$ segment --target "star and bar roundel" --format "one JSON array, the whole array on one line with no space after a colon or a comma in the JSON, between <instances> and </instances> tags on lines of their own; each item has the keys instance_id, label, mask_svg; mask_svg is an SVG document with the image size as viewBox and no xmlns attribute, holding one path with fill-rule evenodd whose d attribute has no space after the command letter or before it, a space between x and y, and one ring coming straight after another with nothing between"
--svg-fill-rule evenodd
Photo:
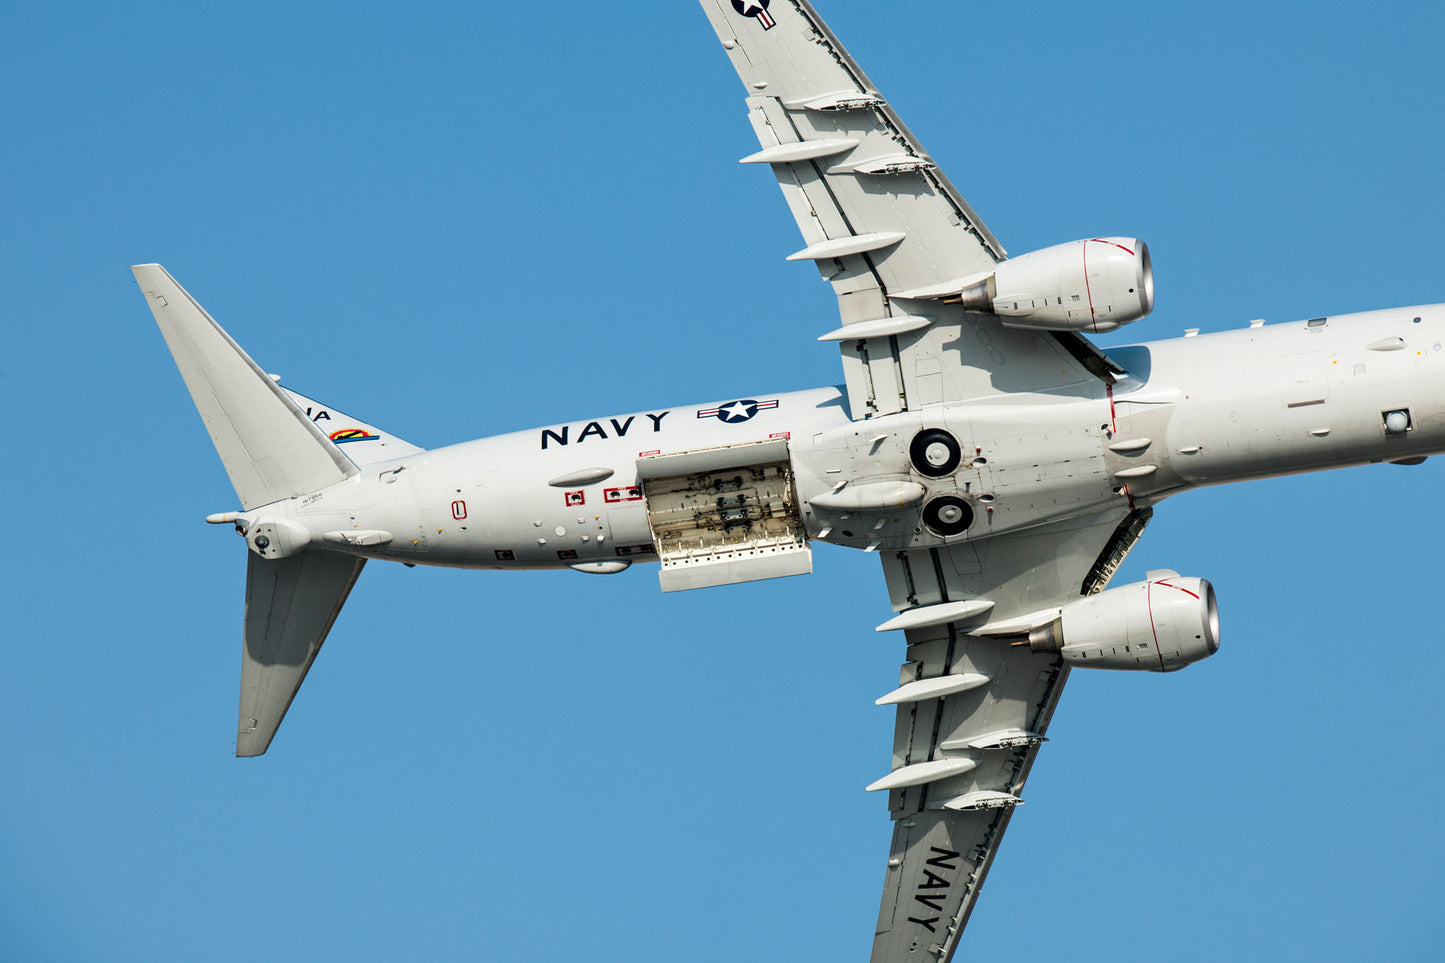
<instances>
[{"instance_id":1,"label":"star and bar roundel","mask_svg":"<svg viewBox=\"0 0 1445 963\"><path fill-rule=\"evenodd\" d=\"M777 408L780 402L776 399L764 401L750 399L743 399L711 409L698 410L696 414L698 418L715 417L724 423L733 424L746 422L756 415L758 411Z\"/></svg>"},{"instance_id":2,"label":"star and bar roundel","mask_svg":"<svg viewBox=\"0 0 1445 963\"><path fill-rule=\"evenodd\" d=\"M748 17L757 19L765 31L775 26L775 20L768 14L767 9L770 4L770 0L731 0L733 8L738 14Z\"/></svg>"}]
</instances>

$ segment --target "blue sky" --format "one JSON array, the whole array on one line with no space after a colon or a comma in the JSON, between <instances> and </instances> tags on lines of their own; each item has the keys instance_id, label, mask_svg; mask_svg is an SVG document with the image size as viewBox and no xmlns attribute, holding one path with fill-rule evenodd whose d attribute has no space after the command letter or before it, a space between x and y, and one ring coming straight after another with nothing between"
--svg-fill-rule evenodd
<instances>
[{"instance_id":1,"label":"blue sky","mask_svg":"<svg viewBox=\"0 0 1445 963\"><path fill-rule=\"evenodd\" d=\"M232 759L244 559L238 539L201 521L235 499L126 266L160 260L261 363L298 389L428 447L539 424L839 382L836 350L812 340L836 324L833 296L810 265L784 262L799 240L768 172L735 164L755 147L732 70L694 4L198 4L12 5L0 14L0 189L7 305L0 379L7 430L0 699L0 958L41 961L465 958L551 960L863 959L871 938L890 831L884 800L861 789L887 769L893 716L871 701L893 685L902 650L871 630L889 611L876 559L822 545L813 576L661 597L650 565L615 578L369 567L267 757ZM969 958L1363 960L1437 959L1445 858L1436 812L1442 791L1439 464L1380 466L1187 494L1165 504L1120 579L1165 566L1215 582L1225 625L1220 655L1181 674L1075 673L963 943ZM1157 311L1108 344L1443 299L1439 4L892 4L823 0L823 15L1010 252L1103 233L1145 237L1157 265Z\"/></svg>"}]
</instances>

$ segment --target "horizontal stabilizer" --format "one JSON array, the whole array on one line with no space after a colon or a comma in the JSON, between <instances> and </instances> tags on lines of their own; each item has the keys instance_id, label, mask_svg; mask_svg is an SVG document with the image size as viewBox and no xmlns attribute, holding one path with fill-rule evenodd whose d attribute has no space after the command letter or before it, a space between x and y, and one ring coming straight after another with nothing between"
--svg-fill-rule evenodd
<instances>
[{"instance_id":1,"label":"horizontal stabilizer","mask_svg":"<svg viewBox=\"0 0 1445 963\"><path fill-rule=\"evenodd\" d=\"M248 564L242 672L236 756L254 756L264 754L365 564L365 559L318 550L310 550L280 560L267 560L248 552Z\"/></svg>"},{"instance_id":2,"label":"horizontal stabilizer","mask_svg":"<svg viewBox=\"0 0 1445 963\"><path fill-rule=\"evenodd\" d=\"M152 264L131 267L245 510L326 487L357 473L357 468L160 265Z\"/></svg>"}]
</instances>

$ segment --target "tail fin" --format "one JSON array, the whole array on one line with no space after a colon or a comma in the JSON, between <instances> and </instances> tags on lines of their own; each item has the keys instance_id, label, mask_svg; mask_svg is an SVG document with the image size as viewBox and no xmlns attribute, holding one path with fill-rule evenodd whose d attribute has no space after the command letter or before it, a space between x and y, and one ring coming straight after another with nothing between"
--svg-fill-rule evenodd
<instances>
[{"instance_id":1,"label":"tail fin","mask_svg":"<svg viewBox=\"0 0 1445 963\"><path fill-rule=\"evenodd\" d=\"M301 394L282 385L282 389L312 423L326 435L359 468L394 460L422 452L423 448L412 444L384 430Z\"/></svg>"},{"instance_id":2,"label":"tail fin","mask_svg":"<svg viewBox=\"0 0 1445 963\"><path fill-rule=\"evenodd\" d=\"M150 264L131 267L245 510L322 488L356 474L358 469L159 264Z\"/></svg>"}]
</instances>

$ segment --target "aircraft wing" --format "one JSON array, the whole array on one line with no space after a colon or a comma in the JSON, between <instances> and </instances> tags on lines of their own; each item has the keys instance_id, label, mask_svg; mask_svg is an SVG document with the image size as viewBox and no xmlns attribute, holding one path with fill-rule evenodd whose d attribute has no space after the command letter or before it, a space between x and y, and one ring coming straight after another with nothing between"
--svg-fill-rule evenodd
<instances>
[{"instance_id":1,"label":"aircraft wing","mask_svg":"<svg viewBox=\"0 0 1445 963\"><path fill-rule=\"evenodd\" d=\"M891 773L868 787L887 791L895 825L872 958L875 963L920 959L950 960L1043 738L1069 670L1060 659L1009 644L1010 623L1104 589L1148 521L1151 509L1131 511L1123 507L1096 516L945 548L883 553L883 563L894 610L900 612L960 599L986 599L994 603L987 620L906 629L908 659L901 668L899 688L878 701L898 706Z\"/></svg>"},{"instance_id":2,"label":"aircraft wing","mask_svg":"<svg viewBox=\"0 0 1445 963\"><path fill-rule=\"evenodd\" d=\"M955 296L992 274L1006 252L806 0L699 0L747 91L748 115L760 147L741 162L769 165L802 234L802 246L790 259L813 261L837 294L842 327L823 336L840 347L853 420L980 399L1047 392L1096 397L1122 371L1078 334L1003 327L998 317L966 311ZM1075 598L1103 590L1150 516L1122 504L1098 515L932 549L881 552L897 626L906 635L907 653L898 688L878 701L898 706L892 770L868 788L887 792L895 825L873 953L875 963L951 959L1068 675L1062 660L1009 643ZM987 623L963 620L972 600L988 600ZM941 618L920 610L954 602Z\"/></svg>"},{"instance_id":3,"label":"aircraft wing","mask_svg":"<svg viewBox=\"0 0 1445 963\"><path fill-rule=\"evenodd\" d=\"M969 313L946 299L986 276L1006 255L1004 249L805 0L700 0L746 89L748 114L761 149L742 158L743 163L770 165L802 234L803 246L789 259L812 260L836 291L843 327L824 336L840 342L851 409L855 419L994 394L1052 389L1119 373L1091 344L1078 335L1004 328L996 318ZM849 330L884 334L856 338Z\"/></svg>"}]
</instances>

